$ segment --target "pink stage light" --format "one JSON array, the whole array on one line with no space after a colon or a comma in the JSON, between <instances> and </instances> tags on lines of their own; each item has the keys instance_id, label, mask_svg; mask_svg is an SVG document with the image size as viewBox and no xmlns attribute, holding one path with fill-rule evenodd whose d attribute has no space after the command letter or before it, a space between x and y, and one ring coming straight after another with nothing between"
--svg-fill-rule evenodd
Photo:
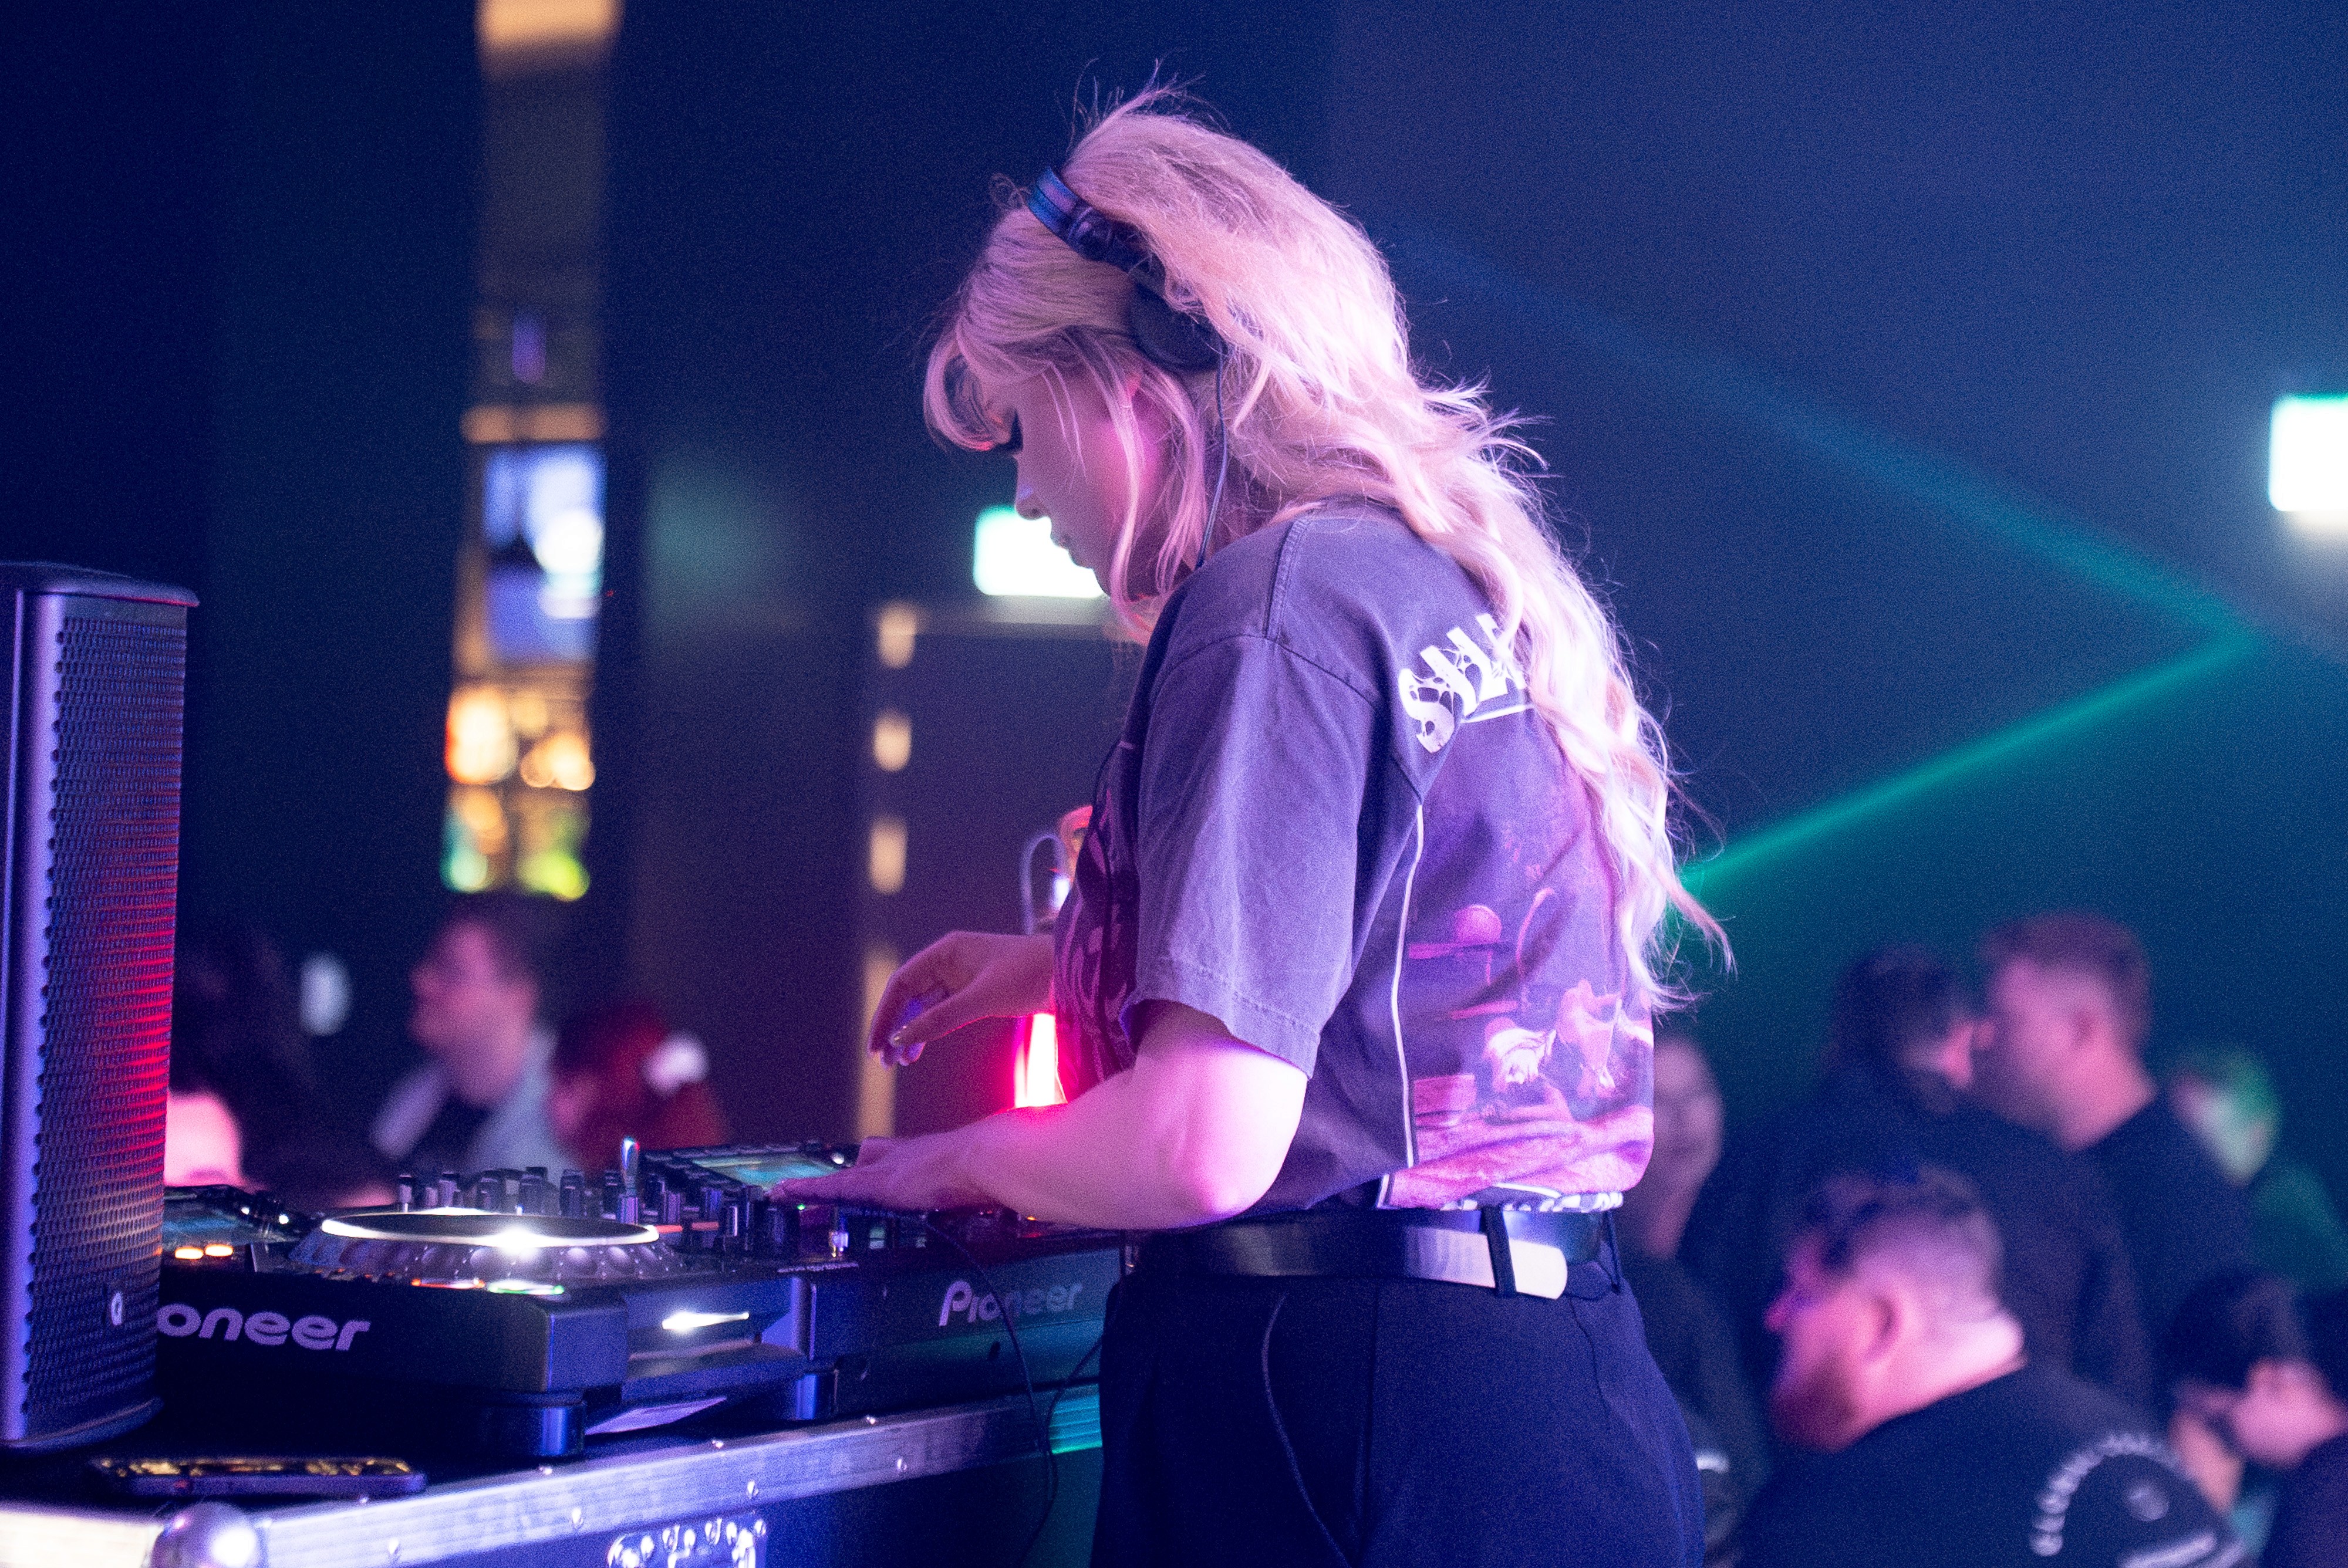
<instances>
[{"instance_id":1,"label":"pink stage light","mask_svg":"<svg viewBox=\"0 0 2348 1568\"><path fill-rule=\"evenodd\" d=\"M1014 1058L1014 1108L1024 1108L1061 1104L1067 1100L1059 1075L1056 1018L1045 1011L1025 1019L1018 1026L1019 1038Z\"/></svg>"}]
</instances>

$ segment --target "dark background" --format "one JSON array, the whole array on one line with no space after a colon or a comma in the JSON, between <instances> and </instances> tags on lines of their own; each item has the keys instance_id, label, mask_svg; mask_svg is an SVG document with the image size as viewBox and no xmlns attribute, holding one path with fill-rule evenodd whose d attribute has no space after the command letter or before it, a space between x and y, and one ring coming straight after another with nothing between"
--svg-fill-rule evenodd
<instances>
[{"instance_id":1,"label":"dark background","mask_svg":"<svg viewBox=\"0 0 2348 1568\"><path fill-rule=\"evenodd\" d=\"M1799 1091L1837 967L1871 944L1913 937L1962 957L1985 923L2050 904L2092 905L2137 926L2154 954L2159 1040L2240 1039L2277 1062L2295 1147L2346 1188L2348 956L2348 553L2296 542L2264 502L2266 415L2279 392L2348 388L2346 17L2335 5L2035 6L1396 5L808 7L634 0L610 64L603 268L612 522L589 893L575 932L586 974L650 988L710 1040L736 1119L751 1133L843 1132L853 1116L873 607L965 597L970 519L1009 491L1001 466L939 451L922 431L915 392L926 326L990 220L992 175L1025 179L1065 146L1076 101L1171 70L1387 246L1426 364L1535 415L1559 526L1620 614L1721 856L1703 882L1738 944L1699 1015L1740 1118ZM402 976L433 917L481 120L469 5L50 9L6 22L5 400L0 400L0 550L175 579L198 589L183 911L260 917L295 951L330 947L353 959L360 1013L335 1047L355 1100L398 1065ZM950 794L983 768L920 746L901 787Z\"/></svg>"}]
</instances>

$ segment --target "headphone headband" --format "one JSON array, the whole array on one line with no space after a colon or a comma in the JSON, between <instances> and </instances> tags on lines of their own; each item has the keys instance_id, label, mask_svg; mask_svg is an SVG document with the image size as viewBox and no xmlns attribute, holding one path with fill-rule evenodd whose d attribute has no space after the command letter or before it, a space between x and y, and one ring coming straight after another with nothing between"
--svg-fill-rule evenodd
<instances>
[{"instance_id":1,"label":"headphone headband","mask_svg":"<svg viewBox=\"0 0 2348 1568\"><path fill-rule=\"evenodd\" d=\"M1129 239L1113 221L1075 195L1054 168L1046 167L1030 190L1026 206L1043 225L1080 255L1131 273L1149 261L1148 253Z\"/></svg>"},{"instance_id":2,"label":"headphone headband","mask_svg":"<svg viewBox=\"0 0 2348 1568\"><path fill-rule=\"evenodd\" d=\"M1164 298L1163 266L1128 231L1075 195L1054 167L1045 167L1029 191L1026 208L1045 228L1086 259L1113 266L1128 274L1135 287L1128 324L1144 355L1170 373L1189 374L1219 369L1227 352L1221 339L1204 317L1174 309Z\"/></svg>"}]
</instances>

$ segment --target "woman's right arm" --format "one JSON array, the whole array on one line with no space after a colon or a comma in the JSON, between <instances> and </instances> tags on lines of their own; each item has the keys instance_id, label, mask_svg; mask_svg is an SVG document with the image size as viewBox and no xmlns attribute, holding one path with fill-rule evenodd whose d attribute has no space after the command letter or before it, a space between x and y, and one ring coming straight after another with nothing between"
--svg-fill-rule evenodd
<instances>
[{"instance_id":1,"label":"woman's right arm","mask_svg":"<svg viewBox=\"0 0 2348 1568\"><path fill-rule=\"evenodd\" d=\"M873 1013L867 1050L894 1067L918 1060L925 1044L980 1019L1035 1013L1050 1009L1053 949L1049 936L1011 936L964 931L951 933L916 954L891 975Z\"/></svg>"}]
</instances>

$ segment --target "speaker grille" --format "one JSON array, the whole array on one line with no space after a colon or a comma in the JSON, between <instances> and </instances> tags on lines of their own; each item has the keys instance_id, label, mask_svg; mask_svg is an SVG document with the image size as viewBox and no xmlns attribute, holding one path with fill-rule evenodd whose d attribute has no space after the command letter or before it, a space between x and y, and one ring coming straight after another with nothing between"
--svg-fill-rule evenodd
<instances>
[{"instance_id":1,"label":"speaker grille","mask_svg":"<svg viewBox=\"0 0 2348 1568\"><path fill-rule=\"evenodd\" d=\"M160 1194L174 931L186 634L182 628L67 614L57 633L56 755L46 890L46 953L26 1386L27 1406L47 1428L104 1415L140 1394L154 1368L153 1335L136 1331L156 1314L160 1241ZM108 1310L114 1292L123 1296L120 1328Z\"/></svg>"}]
</instances>

